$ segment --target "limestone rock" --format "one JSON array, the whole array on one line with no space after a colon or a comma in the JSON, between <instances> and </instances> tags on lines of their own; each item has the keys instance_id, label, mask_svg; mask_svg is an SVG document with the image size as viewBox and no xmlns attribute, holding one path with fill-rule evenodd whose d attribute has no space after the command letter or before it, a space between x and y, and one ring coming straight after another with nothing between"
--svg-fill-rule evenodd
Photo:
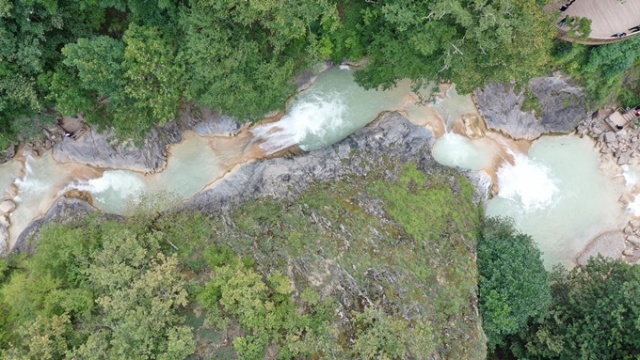
<instances>
[{"instance_id":1,"label":"limestone rock","mask_svg":"<svg viewBox=\"0 0 640 360\"><path fill-rule=\"evenodd\" d=\"M15 210L16 206L14 202L10 200L5 200L1 202L0 203L0 213L8 214L9 213Z\"/></svg>"},{"instance_id":2,"label":"limestone rock","mask_svg":"<svg viewBox=\"0 0 640 360\"><path fill-rule=\"evenodd\" d=\"M604 141L607 143L614 143L616 140L617 139L615 133L610 131L604 134Z\"/></svg>"},{"instance_id":3,"label":"limestone rock","mask_svg":"<svg viewBox=\"0 0 640 360\"><path fill-rule=\"evenodd\" d=\"M520 110L524 99L524 90L517 93L513 86L509 87L499 84L490 84L482 89L475 92L476 102L485 118L489 129L498 130L516 139L533 140L544 134L555 133L571 133L581 121L589 117L584 94L582 89L573 85L568 79L558 75L553 77L533 78L529 83L529 87L538 100L543 113L538 120L532 113L525 113Z\"/></svg>"},{"instance_id":4,"label":"limestone rock","mask_svg":"<svg viewBox=\"0 0 640 360\"><path fill-rule=\"evenodd\" d=\"M397 178L397 170L393 166L399 166L409 160L416 161L419 169L426 171L433 166L438 166L430 155L429 149L435 137L428 129L414 125L398 113L387 113L369 126L358 131L344 140L329 147L302 154L292 158L273 158L246 164L225 178L215 187L198 194L179 206L184 210L196 208L205 212L225 211L239 204L261 197L287 198L305 190L308 186L318 181L330 181L353 175L366 176L371 169L372 163L381 161L385 158L394 160L385 162L391 165L384 175L391 180ZM482 186L484 180L478 177L470 177L471 182L478 184L475 200L480 201L488 196L488 186Z\"/></svg>"},{"instance_id":5,"label":"limestone rock","mask_svg":"<svg viewBox=\"0 0 640 360\"><path fill-rule=\"evenodd\" d=\"M632 245L636 247L640 246L640 237L639 237L635 235L629 235L631 236L627 236L626 241L630 243Z\"/></svg>"},{"instance_id":6,"label":"limestone rock","mask_svg":"<svg viewBox=\"0 0 640 360\"><path fill-rule=\"evenodd\" d=\"M0 227L9 228L10 224L10 221L7 215L0 215Z\"/></svg>"},{"instance_id":7,"label":"limestone rock","mask_svg":"<svg viewBox=\"0 0 640 360\"><path fill-rule=\"evenodd\" d=\"M629 221L629 225L634 228L636 229L640 228L640 220L636 219L632 219L634 220Z\"/></svg>"},{"instance_id":8,"label":"limestone rock","mask_svg":"<svg viewBox=\"0 0 640 360\"><path fill-rule=\"evenodd\" d=\"M624 240L625 240L624 234L620 231L612 231L608 232L605 232L594 239L588 244L583 252L576 257L576 263L580 265L585 265L590 257L600 254L604 257L614 259L619 259L621 254L625 248Z\"/></svg>"},{"instance_id":9,"label":"limestone rock","mask_svg":"<svg viewBox=\"0 0 640 360\"><path fill-rule=\"evenodd\" d=\"M0 225L0 257L5 257L7 254L9 250L8 246L9 242L9 235L8 228Z\"/></svg>"},{"instance_id":10,"label":"limestone rock","mask_svg":"<svg viewBox=\"0 0 640 360\"><path fill-rule=\"evenodd\" d=\"M631 158L631 152L625 152L620 155L617 161L617 164L620 165L625 165L629 163Z\"/></svg>"}]
</instances>

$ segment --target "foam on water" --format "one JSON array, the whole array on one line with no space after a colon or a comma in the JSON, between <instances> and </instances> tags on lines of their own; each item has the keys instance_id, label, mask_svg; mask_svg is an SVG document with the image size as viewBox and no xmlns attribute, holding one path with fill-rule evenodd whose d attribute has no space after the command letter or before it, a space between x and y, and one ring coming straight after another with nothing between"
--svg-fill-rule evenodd
<instances>
[{"instance_id":1,"label":"foam on water","mask_svg":"<svg viewBox=\"0 0 640 360\"><path fill-rule=\"evenodd\" d=\"M307 137L325 138L329 137L330 133L341 132L348 125L344 119L346 107L339 93L335 92L326 94L320 93L314 93L306 97L304 101L296 102L280 121L257 126L251 130L256 140L265 141L260 145L268 153L274 153L297 144L302 144Z\"/></svg>"},{"instance_id":2,"label":"foam on water","mask_svg":"<svg viewBox=\"0 0 640 360\"><path fill-rule=\"evenodd\" d=\"M144 193L145 187L144 177L140 174L132 171L124 170L110 170L104 172L101 177L76 184L71 187L91 193L94 199L94 205L105 211L112 213L123 214L129 206L136 204Z\"/></svg>"},{"instance_id":3,"label":"foam on water","mask_svg":"<svg viewBox=\"0 0 640 360\"><path fill-rule=\"evenodd\" d=\"M599 170L600 160L591 140L586 138L582 139L576 136L563 136L559 137L544 137L534 142L527 157L523 155L516 156L515 165L505 165L498 171L498 176L500 188L497 196L487 202L486 210L487 216L506 216L514 218L517 229L532 236L543 254L543 260L548 268L557 263L561 263L569 267L573 266L573 260L591 240L603 232L621 228L628 219L622 207L617 201L624 191L624 185L616 183L604 176Z\"/></svg>"},{"instance_id":4,"label":"foam on water","mask_svg":"<svg viewBox=\"0 0 640 360\"><path fill-rule=\"evenodd\" d=\"M25 172L24 176L15 180L18 191L18 196L14 198L17 206L15 211L10 214L11 225L10 230L12 246L18 236L33 219L47 211L64 188L74 179L90 178L97 175L94 169L80 164L62 164L55 162L50 152L46 152L38 158L27 155L25 163Z\"/></svg>"},{"instance_id":5,"label":"foam on water","mask_svg":"<svg viewBox=\"0 0 640 360\"><path fill-rule=\"evenodd\" d=\"M156 198L165 197L167 201L181 200L190 197L220 177L224 175L227 165L231 166L238 162L243 148L242 143L237 146L228 146L224 152L215 152L211 147L207 138L198 136L192 132L186 132L181 143L171 146L167 164L163 171L155 174L145 174L128 170L106 170L101 177L85 181L77 182L69 187L90 192L93 196L95 205L103 211L119 214L124 214L133 209L143 196Z\"/></svg>"},{"instance_id":6,"label":"foam on water","mask_svg":"<svg viewBox=\"0 0 640 360\"><path fill-rule=\"evenodd\" d=\"M548 167L541 163L530 160L527 156L510 152L514 159L514 165L507 162L499 168L497 174L499 189L499 196L519 204L524 212L539 209L543 209L552 206L554 201L558 200L559 190L556 185L557 180Z\"/></svg>"},{"instance_id":7,"label":"foam on water","mask_svg":"<svg viewBox=\"0 0 640 360\"><path fill-rule=\"evenodd\" d=\"M632 202L628 204L627 209L633 216L640 216L640 194L636 194Z\"/></svg>"},{"instance_id":8,"label":"foam on water","mask_svg":"<svg viewBox=\"0 0 640 360\"><path fill-rule=\"evenodd\" d=\"M454 167L458 167L471 170L480 170L490 166L497 151L487 146L479 141L474 141L460 135L453 133L446 133L436 141L432 149L432 154L435 160L444 165Z\"/></svg>"},{"instance_id":9,"label":"foam on water","mask_svg":"<svg viewBox=\"0 0 640 360\"><path fill-rule=\"evenodd\" d=\"M411 83L407 81L399 82L397 86L388 90L366 90L355 83L353 72L349 70L335 68L321 73L310 88L296 97L283 118L276 122L257 126L251 130L257 141L264 141L261 145L266 152L271 154L296 144L304 150L312 150L325 147L343 139L375 119L381 111L402 109L407 103L416 102L411 91Z\"/></svg>"}]
</instances>

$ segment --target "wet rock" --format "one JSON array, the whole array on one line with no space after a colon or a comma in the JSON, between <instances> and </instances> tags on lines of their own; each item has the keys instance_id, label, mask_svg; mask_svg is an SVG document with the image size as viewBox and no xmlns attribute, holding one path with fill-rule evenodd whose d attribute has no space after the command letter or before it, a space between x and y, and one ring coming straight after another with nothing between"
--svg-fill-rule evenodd
<instances>
[{"instance_id":1,"label":"wet rock","mask_svg":"<svg viewBox=\"0 0 640 360\"><path fill-rule=\"evenodd\" d=\"M438 166L430 155L429 149L434 139L433 134L425 128L414 125L397 113L387 113L373 124L358 131L344 140L332 146L310 152L291 158L275 158L246 164L225 178L214 188L196 195L181 206L182 210L196 208L205 212L227 211L236 205L261 197L287 198L295 195L317 181L332 181L354 175L367 175L374 163L378 162L390 170L385 174L390 180L394 180L403 163L411 160L417 162L420 170L428 172L433 166ZM488 195L488 188L477 186L484 189L476 194L477 201ZM483 180L478 178L471 178L471 182L477 183Z\"/></svg>"},{"instance_id":2,"label":"wet rock","mask_svg":"<svg viewBox=\"0 0 640 360\"><path fill-rule=\"evenodd\" d=\"M4 227L0 225L0 257L5 257L7 254L9 250L9 236L8 227Z\"/></svg>"},{"instance_id":3,"label":"wet rock","mask_svg":"<svg viewBox=\"0 0 640 360\"><path fill-rule=\"evenodd\" d=\"M595 256L599 254L606 258L616 259L620 258L620 254L624 251L625 247L624 239L625 240L624 234L620 231L613 231L609 232L605 232L594 239L588 244L583 252L576 257L576 263L580 265L585 265L590 257Z\"/></svg>"},{"instance_id":4,"label":"wet rock","mask_svg":"<svg viewBox=\"0 0 640 360\"><path fill-rule=\"evenodd\" d=\"M139 147L130 141L121 142L116 139L113 131L98 132L96 128L90 127L78 140L67 137L53 146L53 157L60 162L76 162L104 168L110 168L127 169L144 172L154 172L163 168L165 163L165 153L167 145L181 141L182 130L174 123L170 123L165 126L152 129L143 144Z\"/></svg>"},{"instance_id":5,"label":"wet rock","mask_svg":"<svg viewBox=\"0 0 640 360\"><path fill-rule=\"evenodd\" d=\"M619 158L617 160L617 164L620 165L624 165L629 163L631 158L631 152L626 152L622 154L621 154Z\"/></svg>"},{"instance_id":6,"label":"wet rock","mask_svg":"<svg viewBox=\"0 0 640 360\"><path fill-rule=\"evenodd\" d=\"M12 251L19 252L34 252L39 239L39 232L41 228L49 222L68 223L87 216L97 210L88 203L80 199L61 197L54 204L44 216L34 221L27 226L18 237L13 247ZM109 215L108 217L118 218L117 216Z\"/></svg>"},{"instance_id":7,"label":"wet rock","mask_svg":"<svg viewBox=\"0 0 640 360\"><path fill-rule=\"evenodd\" d=\"M181 121L197 133L204 136L221 135L227 135L234 134L241 129L241 125L232 117L224 115L203 107L190 107L185 109L181 115Z\"/></svg>"},{"instance_id":8,"label":"wet rock","mask_svg":"<svg viewBox=\"0 0 640 360\"><path fill-rule=\"evenodd\" d=\"M538 120L532 113L525 113L520 110L524 99L524 91L517 92L513 86L506 86L499 84L490 84L482 89L475 92L476 102L485 118L489 128L503 132L514 138L519 139L533 140L544 134L553 133L571 133L581 121L589 117L587 110L584 93L582 89L572 84L570 80L559 75L552 77L534 78L529 83L529 87L539 102L542 113Z\"/></svg>"},{"instance_id":9,"label":"wet rock","mask_svg":"<svg viewBox=\"0 0 640 360\"><path fill-rule=\"evenodd\" d=\"M10 221L7 215L0 215L0 227L2 227L9 228L10 224Z\"/></svg>"},{"instance_id":10,"label":"wet rock","mask_svg":"<svg viewBox=\"0 0 640 360\"><path fill-rule=\"evenodd\" d=\"M5 200L1 202L0 203L0 213L8 214L9 213L15 210L16 206L14 202L10 200Z\"/></svg>"}]
</instances>

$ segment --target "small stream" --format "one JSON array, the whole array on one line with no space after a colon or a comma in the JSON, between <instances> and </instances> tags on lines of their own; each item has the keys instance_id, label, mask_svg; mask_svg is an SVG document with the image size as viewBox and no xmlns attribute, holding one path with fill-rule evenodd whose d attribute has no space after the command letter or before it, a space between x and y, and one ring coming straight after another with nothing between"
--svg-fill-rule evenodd
<instances>
[{"instance_id":1,"label":"small stream","mask_svg":"<svg viewBox=\"0 0 640 360\"><path fill-rule=\"evenodd\" d=\"M277 121L261 123L231 136L203 136L190 131L185 132L182 141L169 147L166 169L154 174L118 169L96 169L82 164L59 164L48 152L36 158L25 152L9 163L0 165L0 188L16 201L17 209L10 213L10 248L14 243L18 234L34 219L46 212L54 201L66 191L74 189L90 192L97 208L109 213L128 214L141 198L163 198L167 207L191 197L202 190L213 186L238 165L258 160L295 146L307 151L325 147L343 139L373 120L383 111L400 111L416 124L427 127L438 137L432 149L434 158L442 164L484 173L493 181L498 194L486 204L486 214L511 216L520 230L531 235L541 249L547 266L560 262L570 267L574 258L590 240L602 232L621 228L631 215L617 200L626 191L622 181L606 177L599 170L600 159L590 140L571 135L558 137L546 136L531 143L518 143L487 130L481 125L459 120L468 115L478 116L471 97L456 94L454 87L444 87L432 104L423 104L417 100L428 98L433 87L422 89L420 94L412 93L410 81L401 81L396 88L384 91L365 90L356 84L351 70L334 68L319 75L313 85L290 101L283 116ZM640 198L637 207L640 215Z\"/></svg>"}]
</instances>

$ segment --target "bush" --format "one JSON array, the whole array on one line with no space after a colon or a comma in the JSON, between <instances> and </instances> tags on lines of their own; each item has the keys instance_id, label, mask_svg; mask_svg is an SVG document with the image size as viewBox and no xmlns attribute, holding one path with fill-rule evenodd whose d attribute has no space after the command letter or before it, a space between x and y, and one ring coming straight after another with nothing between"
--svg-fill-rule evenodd
<instances>
[{"instance_id":1,"label":"bush","mask_svg":"<svg viewBox=\"0 0 640 360\"><path fill-rule=\"evenodd\" d=\"M488 348L492 350L503 344L506 336L516 334L527 327L529 320L541 321L550 302L549 277L540 258L540 252L533 242L530 236L519 233L515 230L512 220L503 218L489 218L484 221L481 237L478 242L479 295L479 305L483 320L483 327L488 339Z\"/></svg>"}]
</instances>

